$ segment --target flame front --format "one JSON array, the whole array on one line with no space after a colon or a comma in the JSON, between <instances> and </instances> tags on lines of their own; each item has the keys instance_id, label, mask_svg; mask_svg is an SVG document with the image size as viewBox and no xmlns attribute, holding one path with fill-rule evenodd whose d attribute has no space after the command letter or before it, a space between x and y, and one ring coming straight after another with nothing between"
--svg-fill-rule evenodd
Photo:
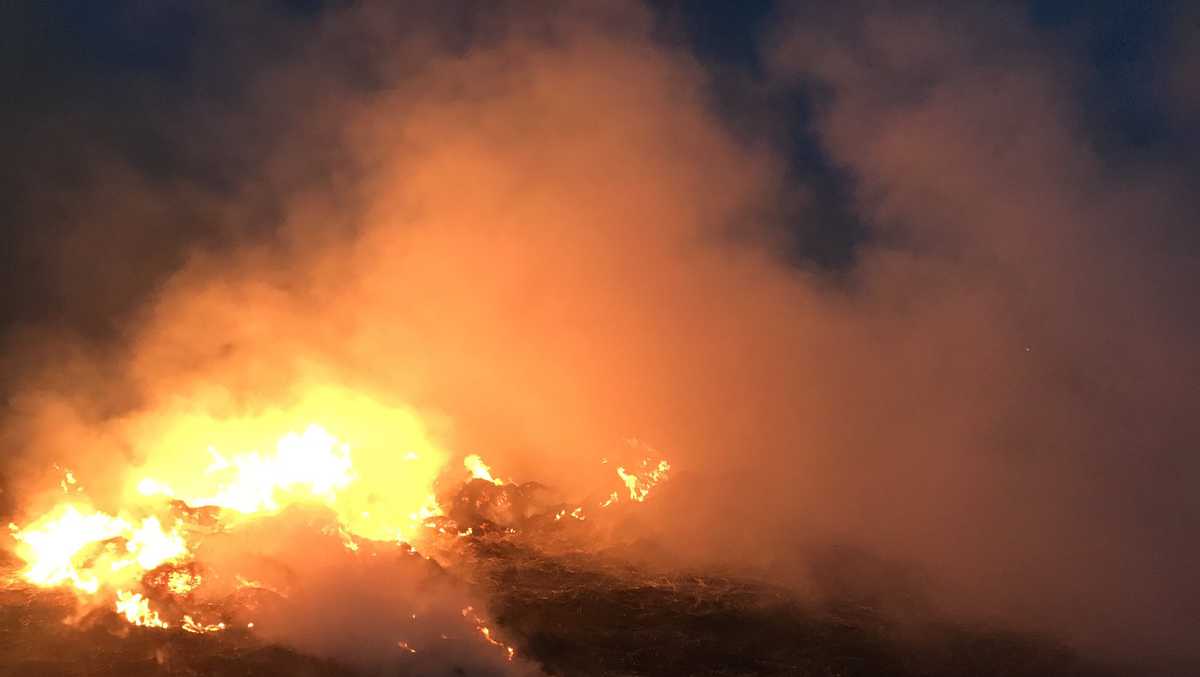
<instances>
[{"instance_id":1,"label":"flame front","mask_svg":"<svg viewBox=\"0 0 1200 677\"><path fill-rule=\"evenodd\" d=\"M248 418L218 418L193 412L162 412L130 424L131 437L145 453L137 473L125 477L119 510L109 514L92 503L72 472L56 466L64 475L54 496L61 502L23 527L11 525L26 582L43 587L69 587L94 606L107 607L132 625L202 634L226 631L227 624L219 618L203 618L195 603L203 594L208 565L194 557L207 533L237 528L240 523L278 513L297 505L319 505L329 510L337 523L321 528L324 534L337 537L355 557L366 542L399 541L414 543L443 534L460 538L476 538L476 528L444 517L434 486L450 456L429 441L421 422L411 410L391 408L339 389L312 390L290 408L261 411ZM645 501L652 488L666 479L670 465L664 460L653 466L648 457L634 473L619 467L616 472L634 504ZM467 488L477 479L495 485L506 501L520 486L497 478L479 455L468 455L462 462L469 474ZM511 661L516 649L498 639L484 620L469 606L462 613L483 641L500 648ZM586 521L584 505L566 506L553 513L554 520ZM213 578L274 591L270 586L246 580L235 570L217 572ZM410 654L418 650L401 639L396 646ZM620 498L614 490L600 508Z\"/></svg>"},{"instance_id":2,"label":"flame front","mask_svg":"<svg viewBox=\"0 0 1200 677\"><path fill-rule=\"evenodd\" d=\"M71 586L82 597L113 600L117 613L131 623L149 627L169 627L138 587L148 573L164 564L187 562L195 548L194 535L176 518L163 525L166 515L178 514L178 507L216 510L224 527L278 512L297 504L325 505L336 515L345 547L356 550L356 538L378 541L408 541L424 535L423 521L441 512L433 498L433 485L448 456L427 440L421 423L412 412L385 407L363 397L332 389L314 390L290 411L272 410L250 419L218 419L196 414L178 414L138 423L150 451L139 475L129 477L120 512L113 514L95 508L69 470L61 483L66 499L24 526L11 525L18 555L26 564L20 575L28 582L41 587ZM164 593L181 597L189 595L203 582L200 574L182 569L163 574ZM186 618L175 624L190 632L214 632L222 627ZM319 414L331 427L312 422Z\"/></svg>"},{"instance_id":3,"label":"flame front","mask_svg":"<svg viewBox=\"0 0 1200 677\"><path fill-rule=\"evenodd\" d=\"M144 573L164 563L184 556L189 551L177 528L165 532L157 517L145 517L136 528L130 519L113 516L73 503L60 506L24 529L17 530L14 535L18 542L17 553L28 565L23 574L26 580L39 586L50 587L68 584L85 593L95 594L103 584L119 584L135 581Z\"/></svg>"}]
</instances>

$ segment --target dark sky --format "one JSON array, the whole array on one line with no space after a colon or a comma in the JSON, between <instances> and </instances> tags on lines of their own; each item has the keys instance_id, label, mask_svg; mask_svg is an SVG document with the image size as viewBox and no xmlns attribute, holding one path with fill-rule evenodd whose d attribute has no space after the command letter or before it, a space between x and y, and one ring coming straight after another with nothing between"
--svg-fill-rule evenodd
<instances>
[{"instance_id":1,"label":"dark sky","mask_svg":"<svg viewBox=\"0 0 1200 677\"><path fill-rule=\"evenodd\" d=\"M3 112L2 142L9 162L5 170L3 313L6 323L28 321L75 324L87 331L103 330L109 313L122 310L156 274L165 273L177 263L179 243L216 236L183 214L171 234L144 233L107 254L106 267L126 257L145 274L108 282L110 287L88 313L66 313L71 284L45 267L59 231L77 216L66 191L90 189L100 162L124 162L162 181L177 177L219 190L251 176L269 144L243 150L236 160L212 151L221 132L200 124L180 139L180 119L244 108L249 78L296 49L295 41L281 36L275 55L248 64L238 54L257 41L305 29L354 3L307 0L249 3L259 9L237 25L203 3L94 2L63 0L49 3L5 3L2 78L8 101ZM814 198L794 215L797 237L794 256L833 270L852 262L856 245L870 234L848 206L853 180L830 161L812 135L812 94L806 87L764 92L763 46L785 10L796 6L820 8L821 2L694 2L654 0L659 40L689 49L714 75L713 88L733 126L757 127L766 101L783 142L791 145L792 172L813 188ZM1164 41L1181 14L1181 3L1168 2L1040 0L1021 4L1032 26L1084 64L1074 84L1090 118L1089 131L1098 151L1120 161L1185 152L1191 127L1184 128L1160 107L1158 86ZM470 33L472 3L467 2L456 16L443 16L441 30ZM92 216L120 218L108 204ZM56 187L53 197L32 187Z\"/></svg>"}]
</instances>

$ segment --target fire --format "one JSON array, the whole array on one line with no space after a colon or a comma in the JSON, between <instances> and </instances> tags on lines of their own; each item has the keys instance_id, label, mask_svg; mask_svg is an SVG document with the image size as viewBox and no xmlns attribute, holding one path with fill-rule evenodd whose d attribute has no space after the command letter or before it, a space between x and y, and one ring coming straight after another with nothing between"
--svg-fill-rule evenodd
<instances>
[{"instance_id":1,"label":"fire","mask_svg":"<svg viewBox=\"0 0 1200 677\"><path fill-rule=\"evenodd\" d=\"M471 472L472 478L481 479L490 482L498 486L502 486L504 482L493 477L489 466L483 462L482 458L479 455L473 454L464 458L464 467Z\"/></svg>"},{"instance_id":2,"label":"fire","mask_svg":"<svg viewBox=\"0 0 1200 677\"><path fill-rule=\"evenodd\" d=\"M165 522L163 516L193 509L210 509L224 527L303 504L325 505L337 515L337 534L349 550L356 551L361 541L407 541L425 536L424 521L441 512L432 487L449 456L429 441L416 414L336 389L316 389L289 410L267 410L247 419L220 419L189 413L164 414L133 424L134 438L145 440L146 458L137 475L128 477L121 510L115 515L96 509L68 469L60 487L69 495L59 504L23 526L11 525L18 555L26 564L20 576L39 587L71 586L82 597L115 600L115 610L130 623L150 627L170 627L139 589L147 573L165 564L187 562L203 534L186 528L181 521ZM185 598L202 584L201 574L183 568L162 574L160 593ZM213 632L220 628L185 615L176 625L189 632Z\"/></svg>"},{"instance_id":3,"label":"fire","mask_svg":"<svg viewBox=\"0 0 1200 677\"><path fill-rule=\"evenodd\" d=\"M627 472L624 467L617 467L617 474L626 485L631 499L638 502L644 502L652 488L666 479L671 465L665 460L661 460L657 466L649 467L649 458L642 461L643 470L639 472Z\"/></svg>"},{"instance_id":4,"label":"fire","mask_svg":"<svg viewBox=\"0 0 1200 677\"><path fill-rule=\"evenodd\" d=\"M203 581L202 576L188 571L180 570L170 572L167 579L167 590L177 596L184 596L190 593L200 586Z\"/></svg>"},{"instance_id":5,"label":"fire","mask_svg":"<svg viewBox=\"0 0 1200 677\"><path fill-rule=\"evenodd\" d=\"M96 509L73 472L62 468L60 504L23 526L11 525L26 581L41 587L71 587L81 599L110 608L132 625L204 634L226 630L225 622L212 623L185 610L209 572L193 555L212 525L230 527L302 504L325 506L337 519L322 532L338 538L350 553L372 552L369 542L396 541L412 543L446 534L464 538L476 535L474 527L435 519L443 514L434 486L450 456L430 441L419 418L412 411L390 407L340 389L317 389L288 408L259 411L249 418L218 418L192 412L162 412L130 423L130 436L141 455L137 473L124 477L121 509L113 514ZM633 502L643 502L656 484L666 480L670 465L664 460L652 466L647 458L637 472L616 469ZM462 613L484 640L504 650L511 661L516 649L497 639L485 621L468 606ZM462 460L471 478L506 487L478 454ZM216 572L215 580L236 580L240 586L271 588L248 580L235 571ZM558 510L553 519L586 520L583 504ZM614 491L601 508L619 500ZM401 640L400 649L416 651ZM180 615L164 619L164 610Z\"/></svg>"},{"instance_id":6,"label":"fire","mask_svg":"<svg viewBox=\"0 0 1200 677\"><path fill-rule=\"evenodd\" d=\"M215 624L206 624L198 622L190 615L184 615L181 627L182 630L195 634L204 634L226 630L226 625L223 621ZM253 626L252 622L249 626Z\"/></svg>"},{"instance_id":7,"label":"fire","mask_svg":"<svg viewBox=\"0 0 1200 677\"><path fill-rule=\"evenodd\" d=\"M184 499L192 507L216 506L244 513L273 512L280 509L280 496L298 494L329 502L336 498L337 491L346 488L354 479L349 445L340 442L320 425L312 424L302 434L288 433L279 440L274 454L261 455L256 451L240 455L228 461L216 448L208 447L214 462L206 469L206 474L216 476L228 474L230 479L222 483L215 496ZM139 491L149 486L164 489L167 495L173 495L168 486L148 478L139 483Z\"/></svg>"},{"instance_id":8,"label":"fire","mask_svg":"<svg viewBox=\"0 0 1200 677\"><path fill-rule=\"evenodd\" d=\"M134 555L139 566L147 571L156 567L163 563L176 559L187 553L188 549L178 531L164 532L157 517L149 517L144 519L140 528L136 530L127 542L127 549Z\"/></svg>"},{"instance_id":9,"label":"fire","mask_svg":"<svg viewBox=\"0 0 1200 677\"><path fill-rule=\"evenodd\" d=\"M171 627L168 623L162 620L157 611L153 611L150 607L149 600L140 593L131 593L125 590L119 590L117 596L115 610L131 624L145 627L166 628Z\"/></svg>"},{"instance_id":10,"label":"fire","mask_svg":"<svg viewBox=\"0 0 1200 677\"><path fill-rule=\"evenodd\" d=\"M484 620L474 612L474 607L468 606L462 609L462 615L473 623L482 638L489 643L505 650L506 657L509 662L514 659L516 652L515 648L500 641L493 637L490 627L486 625Z\"/></svg>"},{"instance_id":11,"label":"fire","mask_svg":"<svg viewBox=\"0 0 1200 677\"><path fill-rule=\"evenodd\" d=\"M145 441L150 455L141 475L131 478L126 498L139 503L174 498L193 508L214 507L233 513L222 517L227 522L276 513L296 504L320 504L333 509L348 535L376 541L409 541L420 535L423 520L439 511L431 499L434 484L449 456L429 439L420 418L411 410L386 406L364 396L336 388L316 388L288 409L265 410L250 418L216 419L206 415L183 413L146 422L134 432Z\"/></svg>"},{"instance_id":12,"label":"fire","mask_svg":"<svg viewBox=\"0 0 1200 677\"><path fill-rule=\"evenodd\" d=\"M103 583L121 583L134 580L146 571L186 555L187 548L177 528L165 532L157 517L146 517L136 527L128 519L116 517L75 504L67 504L58 507L26 528L17 530L14 535L18 542L17 553L28 565L22 574L27 581L43 587L53 587L69 583L82 592L95 594ZM114 542L124 540L124 548L116 548Z\"/></svg>"}]
</instances>

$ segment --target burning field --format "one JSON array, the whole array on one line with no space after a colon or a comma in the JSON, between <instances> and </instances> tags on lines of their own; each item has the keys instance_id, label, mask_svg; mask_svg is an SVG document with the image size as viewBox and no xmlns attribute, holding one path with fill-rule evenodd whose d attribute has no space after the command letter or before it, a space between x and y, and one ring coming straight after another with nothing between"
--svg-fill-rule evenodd
<instances>
[{"instance_id":1,"label":"burning field","mask_svg":"<svg viewBox=\"0 0 1200 677\"><path fill-rule=\"evenodd\" d=\"M0 3L0 141L6 142L0 189L0 550L0 675L31 675L722 675L870 676L1200 674L1196 383L1200 382L1197 164L1195 23L1150 8L1143 49L1115 74L1081 34L1127 49L1125 18L1079 24L1010 2L551 2L268 0L261 2L61 2ZM1137 90L1097 105L1132 72ZM1128 135L1126 115L1157 122Z\"/></svg>"},{"instance_id":2,"label":"burning field","mask_svg":"<svg viewBox=\"0 0 1200 677\"><path fill-rule=\"evenodd\" d=\"M752 675L836 674L841 675L1101 675L1052 640L934 623L932 616L902 618L914 601L887 599L839 585L842 568L855 566L852 555L828 562L823 600L805 605L789 590L713 572L667 570L645 565L644 543L628 542L598 550L590 543L615 541L601 532L622 528L669 486L670 462L653 455L612 471L611 492L564 504L543 484L499 479L478 455L466 456L459 467L443 467L446 456L426 447L400 455L406 468L427 480L409 494L371 493L372 479L359 475L356 446L316 424L281 436L272 452L223 453L209 446L209 465L176 486L155 477L137 478L130 502L113 515L94 507L80 478L63 468L59 502L26 525L10 524L16 552L5 561L0 621L3 675L371 675L375 674ZM653 451L640 442L628 441L626 456Z\"/></svg>"},{"instance_id":3,"label":"burning field","mask_svg":"<svg viewBox=\"0 0 1200 677\"><path fill-rule=\"evenodd\" d=\"M135 627L163 635L211 635L210 645L237 647L284 638L328 655L356 655L371 665L389 661L417 674L452 663L489 674L516 658L517 650L487 616L488 597L479 597L456 572L475 573L462 559L481 540L557 532L568 524L646 501L652 490L669 476L668 460L648 457L612 472L610 493L575 504L564 504L537 483L518 484L495 478L479 455L465 456L457 473L446 471L447 453L433 447L410 416L343 393L321 394L319 410L347 414L341 439L317 423L283 435L263 451L248 446L282 423L312 413L306 402L292 411L220 423L182 418L180 433L158 431L159 439L185 441L206 430L232 454L208 445L194 466L180 447L164 447L162 463L150 458L141 468L159 470L161 474L129 478L119 509L110 513L96 507L75 472L64 468L53 505L24 525L10 524L18 567L9 567L6 592L12 609L23 608L35 615L12 617L4 629L21 637L17 627L44 634L51 619L94 635L98 628L127 637ZM153 651L155 662L170 672L175 648L161 640ZM6 656L32 670L44 660L52 671L55 659L32 651L30 657ZM24 643L9 643L17 654Z\"/></svg>"}]
</instances>

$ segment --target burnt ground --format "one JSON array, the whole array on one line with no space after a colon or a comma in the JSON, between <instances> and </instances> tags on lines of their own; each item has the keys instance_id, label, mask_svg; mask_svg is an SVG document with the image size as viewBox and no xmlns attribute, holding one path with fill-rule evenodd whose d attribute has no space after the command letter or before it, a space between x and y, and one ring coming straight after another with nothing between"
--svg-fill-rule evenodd
<instances>
[{"instance_id":1,"label":"burnt ground","mask_svg":"<svg viewBox=\"0 0 1200 677\"><path fill-rule=\"evenodd\" d=\"M910 676L973 675L1100 677L1105 674L1050 639L928 621L914 622L894 620L864 599L846 595L803 605L785 591L754 582L713 575L651 573L610 558L578 554L547 555L507 541L476 540L467 544L473 583L489 600L497 624L522 654L555 675L717 675ZM132 628L111 616L75 626L62 623L71 606L67 595L13 585L0 590L0 675L91 675L346 676L357 674L331 661L305 656L282 647L266 646L244 630L200 637L181 632Z\"/></svg>"},{"instance_id":2,"label":"burnt ground","mask_svg":"<svg viewBox=\"0 0 1200 677\"><path fill-rule=\"evenodd\" d=\"M500 624L521 639L520 648L540 662L549 673L567 675L699 675L714 676L787 675L840 676L1051 676L1096 677L1109 674L1086 662L1050 639L928 621L901 621L883 613L869 601L852 594L804 605L788 592L755 582L720 576L648 574L618 563L599 568L591 558L567 556L547 557L504 545L493 545L487 555L493 608Z\"/></svg>"}]
</instances>

